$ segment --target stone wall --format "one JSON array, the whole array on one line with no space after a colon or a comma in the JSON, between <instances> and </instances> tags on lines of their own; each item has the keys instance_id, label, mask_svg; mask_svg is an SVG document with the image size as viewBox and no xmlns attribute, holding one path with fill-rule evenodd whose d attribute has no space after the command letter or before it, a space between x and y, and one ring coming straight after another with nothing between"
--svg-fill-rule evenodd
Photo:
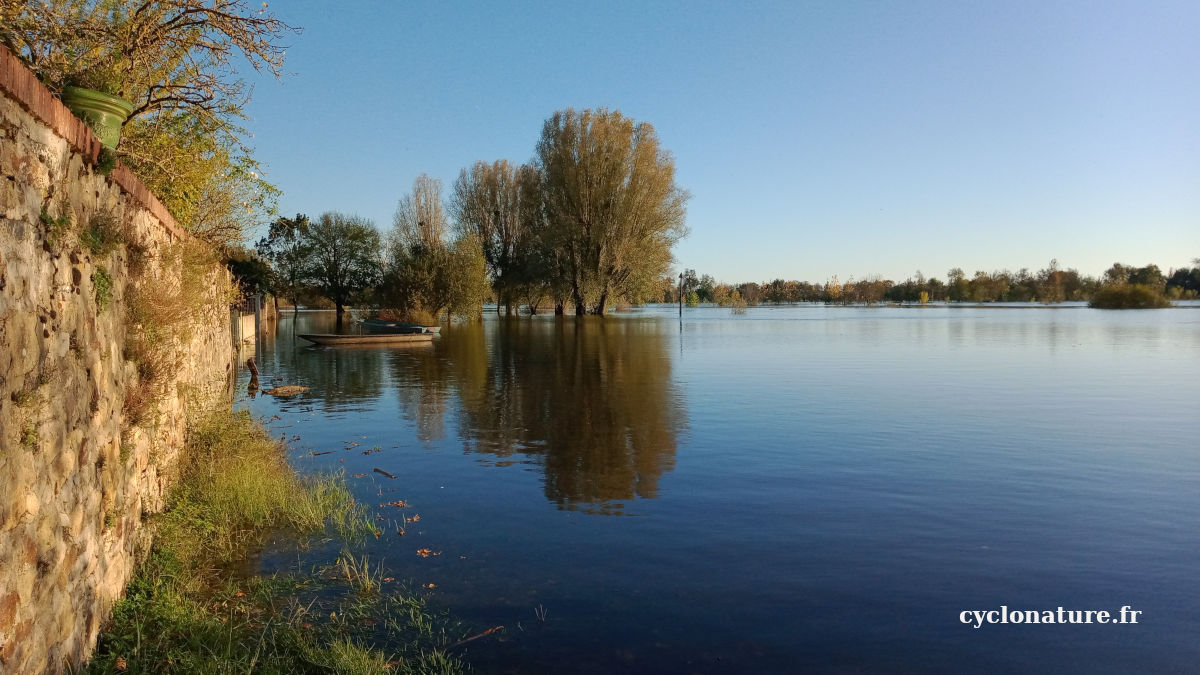
<instances>
[{"instance_id":1,"label":"stone wall","mask_svg":"<svg viewBox=\"0 0 1200 675\"><path fill-rule=\"evenodd\" d=\"M141 526L146 515L160 510L185 436L187 409L227 394L232 361L229 319L215 320L190 332L182 346L179 372L154 414L131 425L125 399L139 381L137 367L126 358L127 308L136 269L144 269L185 235L132 173L120 166L107 177L93 171L99 143L9 54L0 47L0 673L61 672L85 661L114 602L119 599L148 540ZM79 235L98 214L119 224L125 242L107 255L92 254Z\"/></svg>"}]
</instances>

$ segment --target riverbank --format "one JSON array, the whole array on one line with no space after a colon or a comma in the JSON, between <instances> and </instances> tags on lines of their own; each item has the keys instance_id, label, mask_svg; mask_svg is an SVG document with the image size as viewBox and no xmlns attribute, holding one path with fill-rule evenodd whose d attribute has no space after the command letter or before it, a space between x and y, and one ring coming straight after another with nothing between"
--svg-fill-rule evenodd
<instances>
[{"instance_id":1,"label":"riverbank","mask_svg":"<svg viewBox=\"0 0 1200 675\"><path fill-rule=\"evenodd\" d=\"M178 482L169 497L166 511L152 520L154 541L147 559L141 564L101 639L86 672L175 673L255 672L260 673L325 672L352 673L454 673L463 671L462 661L446 652L458 636L446 615L435 615L418 595L389 589L393 581L376 562L353 556L355 543L378 535L366 509L354 501L341 476L329 475L301 478L287 462L282 448L248 413L217 412L192 428ZM342 542L341 552L334 560L290 573L263 577L246 571L245 562L274 537L292 539L302 551L314 543ZM385 635L390 650L386 651L374 647Z\"/></svg>"}]
</instances>

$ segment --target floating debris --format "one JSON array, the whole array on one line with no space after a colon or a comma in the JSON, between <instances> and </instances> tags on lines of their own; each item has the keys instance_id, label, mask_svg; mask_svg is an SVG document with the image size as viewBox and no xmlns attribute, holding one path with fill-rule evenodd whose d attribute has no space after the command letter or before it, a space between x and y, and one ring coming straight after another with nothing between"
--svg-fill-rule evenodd
<instances>
[{"instance_id":1,"label":"floating debris","mask_svg":"<svg viewBox=\"0 0 1200 675\"><path fill-rule=\"evenodd\" d=\"M288 397L297 395L304 392L308 391L308 387L300 385L282 385L271 389L265 390L262 392L264 393L279 397Z\"/></svg>"},{"instance_id":2,"label":"floating debris","mask_svg":"<svg viewBox=\"0 0 1200 675\"><path fill-rule=\"evenodd\" d=\"M417 554L423 557L438 556L442 554L440 551L434 552L427 548L417 549Z\"/></svg>"},{"instance_id":3,"label":"floating debris","mask_svg":"<svg viewBox=\"0 0 1200 675\"><path fill-rule=\"evenodd\" d=\"M395 475L381 469L375 467L374 472L379 473L389 478L394 479L397 477Z\"/></svg>"},{"instance_id":4,"label":"floating debris","mask_svg":"<svg viewBox=\"0 0 1200 675\"><path fill-rule=\"evenodd\" d=\"M356 473L352 475L355 478L362 478L366 477L367 473Z\"/></svg>"},{"instance_id":5,"label":"floating debris","mask_svg":"<svg viewBox=\"0 0 1200 675\"><path fill-rule=\"evenodd\" d=\"M333 451L325 451L321 452L311 452L310 454L314 456L324 455L328 454L332 454Z\"/></svg>"},{"instance_id":6,"label":"floating debris","mask_svg":"<svg viewBox=\"0 0 1200 675\"><path fill-rule=\"evenodd\" d=\"M402 500L396 500L379 505L382 507L387 506L391 506L399 508L405 508L410 505Z\"/></svg>"}]
</instances>

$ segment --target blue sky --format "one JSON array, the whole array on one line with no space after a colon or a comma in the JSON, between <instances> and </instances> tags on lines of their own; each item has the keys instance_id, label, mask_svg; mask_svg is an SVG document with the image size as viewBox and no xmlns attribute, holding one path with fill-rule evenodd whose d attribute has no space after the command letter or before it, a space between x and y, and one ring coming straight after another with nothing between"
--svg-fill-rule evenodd
<instances>
[{"instance_id":1,"label":"blue sky","mask_svg":"<svg viewBox=\"0 0 1200 675\"><path fill-rule=\"evenodd\" d=\"M560 108L608 107L655 126L663 146L674 154L679 185L690 191L687 238L676 247L677 263L725 281L881 276L901 280L917 271L943 278L950 267L988 270L1045 267L1051 258L1087 274L1099 274L1114 261L1178 268L1200 255L1200 2L520 2L329 2L278 0L270 9L305 32L290 39L285 80L257 79L249 125L269 178L282 189L281 213L340 211L368 217L387 230L397 201L422 171L444 181L447 191L460 170L477 160L530 160L544 119Z\"/></svg>"}]
</instances>

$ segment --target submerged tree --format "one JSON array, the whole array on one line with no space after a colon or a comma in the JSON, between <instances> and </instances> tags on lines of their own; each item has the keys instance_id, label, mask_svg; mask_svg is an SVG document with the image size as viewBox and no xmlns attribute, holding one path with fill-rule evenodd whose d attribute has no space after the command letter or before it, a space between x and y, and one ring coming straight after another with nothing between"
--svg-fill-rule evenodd
<instances>
[{"instance_id":1,"label":"submerged tree","mask_svg":"<svg viewBox=\"0 0 1200 675\"><path fill-rule=\"evenodd\" d=\"M334 212L326 212L301 235L302 245L307 251L306 280L317 288L321 294L335 304L338 324L341 324L345 308L365 291L378 283L381 272L381 237L370 220Z\"/></svg>"},{"instance_id":2,"label":"submerged tree","mask_svg":"<svg viewBox=\"0 0 1200 675\"><path fill-rule=\"evenodd\" d=\"M394 227L392 237L396 244L410 250L417 248L433 250L444 244L448 230L448 223L441 196L442 182L422 173L413 183L412 192L400 199L393 220Z\"/></svg>"},{"instance_id":3,"label":"submerged tree","mask_svg":"<svg viewBox=\"0 0 1200 675\"><path fill-rule=\"evenodd\" d=\"M379 291L380 302L407 320L417 323L434 323L443 311L453 315L475 317L481 313L481 305L488 291L487 266L482 243L475 235L467 233L450 242L446 242L447 224L441 198L441 182L423 174L414 181L412 193L400 199L394 219L394 227L388 239L386 267Z\"/></svg>"},{"instance_id":4,"label":"submerged tree","mask_svg":"<svg viewBox=\"0 0 1200 675\"><path fill-rule=\"evenodd\" d=\"M271 263L273 274L272 290L277 299L281 295L292 303L295 315L298 311L298 298L305 285L305 280L309 263L309 249L306 238L309 227L309 218L303 214L297 214L294 218L278 217L270 225L267 236L259 240L255 248L260 255Z\"/></svg>"},{"instance_id":5,"label":"submerged tree","mask_svg":"<svg viewBox=\"0 0 1200 675\"><path fill-rule=\"evenodd\" d=\"M503 303L508 314L512 313L513 304L529 284L536 284L544 270L539 266L535 240L541 215L541 199L536 168L529 165L515 166L506 160L499 160L493 163L477 162L469 169L463 169L455 183L450 202L450 210L461 234L474 235L480 243L497 298L497 312Z\"/></svg>"},{"instance_id":6,"label":"submerged tree","mask_svg":"<svg viewBox=\"0 0 1200 675\"><path fill-rule=\"evenodd\" d=\"M536 152L547 224L545 235L549 245L562 253L562 269L578 314L584 314L590 299L593 313L603 314L610 298L641 287L650 288L671 262L671 248L686 232L684 222L687 193L675 185L673 158L661 148L652 125L636 122L615 111L566 109L546 120Z\"/></svg>"}]
</instances>

